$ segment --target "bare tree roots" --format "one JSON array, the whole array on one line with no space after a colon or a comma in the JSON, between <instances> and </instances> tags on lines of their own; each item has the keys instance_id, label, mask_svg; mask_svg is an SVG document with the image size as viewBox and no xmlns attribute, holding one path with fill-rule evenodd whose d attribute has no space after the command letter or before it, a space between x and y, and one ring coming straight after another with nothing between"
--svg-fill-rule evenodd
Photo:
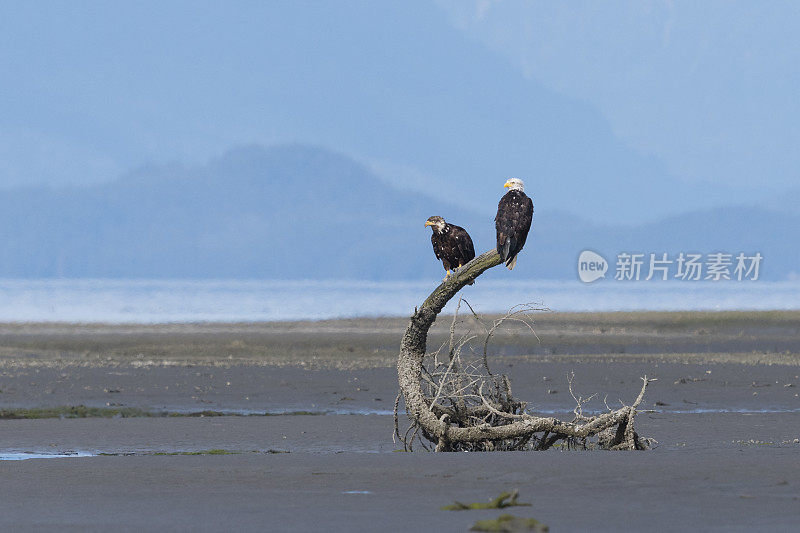
<instances>
[{"instance_id":1,"label":"bare tree roots","mask_svg":"<svg viewBox=\"0 0 800 533\"><path fill-rule=\"evenodd\" d=\"M409 451L417 440L423 448L440 451L544 450L557 446L571 448L621 450L640 450L649 448L652 441L641 437L634 430L635 411L643 399L649 381L645 376L638 396L631 405L589 416L584 415L582 407L588 401L574 394L570 377L569 390L576 402L573 421L563 421L553 417L541 417L528 412L525 403L513 397L507 376L493 374L489 368L488 349L491 339L500 326L507 321L522 322L532 329L528 314L541 309L529 304L512 308L506 316L489 324L483 323L468 303L460 299L450 329L449 341L431 353L427 353L428 331L446 304L465 286L471 283L486 270L503 263L494 249L475 258L438 286L414 313L403 337L397 366L400 390L395 405L395 433ZM469 331L456 334L462 301L468 306L477 324L483 329L480 349L476 350L472 343L480 336ZM411 424L401 436L397 414L401 395Z\"/></svg>"}]
</instances>

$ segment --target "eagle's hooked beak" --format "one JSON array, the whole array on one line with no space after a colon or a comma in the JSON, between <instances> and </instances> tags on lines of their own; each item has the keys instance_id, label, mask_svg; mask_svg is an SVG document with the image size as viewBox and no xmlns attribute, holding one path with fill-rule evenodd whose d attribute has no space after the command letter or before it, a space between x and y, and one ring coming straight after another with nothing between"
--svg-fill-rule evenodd
<instances>
[{"instance_id":1,"label":"eagle's hooked beak","mask_svg":"<svg viewBox=\"0 0 800 533\"><path fill-rule=\"evenodd\" d=\"M425 227L435 225L432 222L428 221L425 222Z\"/></svg>"},{"instance_id":2,"label":"eagle's hooked beak","mask_svg":"<svg viewBox=\"0 0 800 533\"><path fill-rule=\"evenodd\" d=\"M512 186L511 182L509 181L507 181L504 185L503 187L506 188L508 188Z\"/></svg>"}]
</instances>

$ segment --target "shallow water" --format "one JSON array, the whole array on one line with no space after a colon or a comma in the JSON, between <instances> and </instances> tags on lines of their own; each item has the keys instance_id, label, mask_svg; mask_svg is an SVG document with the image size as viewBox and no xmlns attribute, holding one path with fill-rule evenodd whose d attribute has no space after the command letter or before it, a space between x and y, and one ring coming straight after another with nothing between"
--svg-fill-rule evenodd
<instances>
[{"instance_id":1,"label":"shallow water","mask_svg":"<svg viewBox=\"0 0 800 533\"><path fill-rule=\"evenodd\" d=\"M422 302L438 280L422 282L297 281L266 281L64 280L0 280L0 321L45 321L133 323L216 321L221 322L320 319L359 316L404 316ZM461 294L481 313L502 312L515 303L535 302L556 311L713 310L800 309L800 282L616 282L608 279L589 285L574 281L509 281L485 280L464 289Z\"/></svg>"},{"instance_id":2,"label":"shallow water","mask_svg":"<svg viewBox=\"0 0 800 533\"><path fill-rule=\"evenodd\" d=\"M89 452L72 452L54 453L32 452L0 452L0 461L9 461L33 459L47 459L64 458L87 457L92 457L97 455Z\"/></svg>"},{"instance_id":3,"label":"shallow water","mask_svg":"<svg viewBox=\"0 0 800 533\"><path fill-rule=\"evenodd\" d=\"M733 414L800 413L800 408L772 407L757 408L743 407L723 407L719 408L708 408L664 409L640 408L638 411L667 414L704 414L708 413ZM371 415L390 416L394 414L393 410L388 410L361 408L346 408L328 409L310 408L312 409L268 410L269 416L318 415L327 415L331 416L340 415L366 416ZM263 416L266 412L262 410L233 409L220 411L226 414L237 416ZM559 409L536 409L531 411L531 415L561 415L574 412L571 408L561 408ZM584 408L584 413L593 415L600 414L605 411ZM180 413L179 409L174 411Z\"/></svg>"},{"instance_id":4,"label":"shallow water","mask_svg":"<svg viewBox=\"0 0 800 533\"><path fill-rule=\"evenodd\" d=\"M678 409L664 410L660 409L648 410L648 412L671 414L773 414L796 413L800 413L800 408L695 408L693 409Z\"/></svg>"}]
</instances>

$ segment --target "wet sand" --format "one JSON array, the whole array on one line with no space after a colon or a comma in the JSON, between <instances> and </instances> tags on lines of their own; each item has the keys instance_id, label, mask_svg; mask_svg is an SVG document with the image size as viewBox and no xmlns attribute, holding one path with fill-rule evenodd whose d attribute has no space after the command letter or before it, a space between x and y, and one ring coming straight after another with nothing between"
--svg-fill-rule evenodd
<instances>
[{"instance_id":1,"label":"wet sand","mask_svg":"<svg viewBox=\"0 0 800 533\"><path fill-rule=\"evenodd\" d=\"M0 464L4 482L1 524L4 529L105 531L178 530L317 531L408 531L423 527L437 531L466 531L476 520L499 516L499 511L444 512L438 508L454 501L485 501L510 488L519 488L521 500L533 506L508 509L515 515L538 518L554 531L787 531L795 529L800 506L797 448L760 449L755 447L724 452L714 450L658 451L649 454L577 453L548 452L522 455L518 453L470 454L286 454L267 455L106 457L71 459L36 459Z\"/></svg>"},{"instance_id":2,"label":"wet sand","mask_svg":"<svg viewBox=\"0 0 800 533\"><path fill-rule=\"evenodd\" d=\"M530 402L534 411L567 417L574 404L567 391L566 375L575 372L574 388L582 395L599 393L590 410L635 398L643 375L659 380L650 384L636 430L659 441L657 449L646 452L544 452L473 454L403 453L392 440L394 399L397 391L394 363L404 318L291 323L124 326L49 324L0 324L0 407L6 410L81 405L103 408L130 407L183 414L210 411L247 416L1 420L0 453L81 451L112 456L0 462L4 483L0 527L33 530L197 530L396 531L419 527L465 532L477 519L497 517L499 511L445 512L438 508L454 501L482 501L514 487L534 506L508 509L514 515L536 517L556 531L769 530L794 529L800 514L800 354L800 315L796 313L616 313L544 316L535 324L539 339L513 328L495 339L492 368L510 375L516 395ZM448 322L442 318L431 338L431 346L445 338ZM220 450L226 455L162 455ZM317 415L280 414L307 410Z\"/></svg>"}]
</instances>

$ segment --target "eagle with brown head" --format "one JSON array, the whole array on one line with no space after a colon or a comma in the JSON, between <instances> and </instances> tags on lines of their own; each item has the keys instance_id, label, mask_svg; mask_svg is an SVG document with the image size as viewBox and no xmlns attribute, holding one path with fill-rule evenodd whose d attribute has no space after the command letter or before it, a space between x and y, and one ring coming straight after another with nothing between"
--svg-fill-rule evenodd
<instances>
[{"instance_id":1,"label":"eagle with brown head","mask_svg":"<svg viewBox=\"0 0 800 533\"><path fill-rule=\"evenodd\" d=\"M444 268L447 272L445 280L450 276L451 270L461 267L475 257L475 252L473 242L470 236L464 228L447 222L440 216L432 216L425 221L425 226L431 226L432 230L431 240L436 258L441 260Z\"/></svg>"}]
</instances>

